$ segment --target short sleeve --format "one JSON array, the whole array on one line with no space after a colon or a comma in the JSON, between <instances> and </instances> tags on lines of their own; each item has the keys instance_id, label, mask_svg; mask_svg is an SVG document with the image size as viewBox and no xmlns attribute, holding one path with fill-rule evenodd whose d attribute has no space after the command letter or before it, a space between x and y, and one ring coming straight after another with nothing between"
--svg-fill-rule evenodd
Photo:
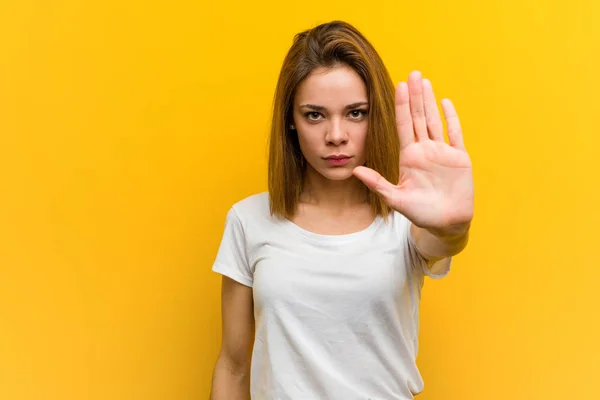
<instances>
[{"instance_id":1,"label":"short sleeve","mask_svg":"<svg viewBox=\"0 0 600 400\"><path fill-rule=\"evenodd\" d=\"M226 276L246 286L252 287L253 283L253 276L248 259L246 241L244 228L240 219L233 206L227 214L223 236L212 269L213 271Z\"/></svg>"},{"instance_id":2,"label":"short sleeve","mask_svg":"<svg viewBox=\"0 0 600 400\"><path fill-rule=\"evenodd\" d=\"M448 275L451 269L452 257L448 257L437 261L429 261L424 258L418 250L413 240L410 230L411 222L407 220L406 229L406 236L407 244L412 262L414 267L420 271L425 275L433 279L440 279Z\"/></svg>"}]
</instances>

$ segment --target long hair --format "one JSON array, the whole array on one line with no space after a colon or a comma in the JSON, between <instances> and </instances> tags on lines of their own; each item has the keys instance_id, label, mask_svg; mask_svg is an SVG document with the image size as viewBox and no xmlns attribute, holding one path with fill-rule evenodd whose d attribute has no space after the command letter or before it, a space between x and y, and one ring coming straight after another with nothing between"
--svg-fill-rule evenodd
<instances>
[{"instance_id":1,"label":"long hair","mask_svg":"<svg viewBox=\"0 0 600 400\"><path fill-rule=\"evenodd\" d=\"M302 32L295 35L292 45L285 58L280 72L273 102L273 113L269 146L268 181L271 214L279 217L290 218L295 214L296 206L302 193L306 162L300 148L297 133L289 128L292 121L293 101L298 86L315 68L322 67L328 68L338 65L345 65L356 71L366 85L369 104L368 127L365 152L366 158L365 166L375 170L392 183L398 182L399 172L399 141L395 120L394 94L395 87L383 62L374 48L364 36L353 26L343 21L332 21ZM376 194L369 190L368 195L368 202L376 214L387 217L392 209Z\"/></svg>"}]
</instances>

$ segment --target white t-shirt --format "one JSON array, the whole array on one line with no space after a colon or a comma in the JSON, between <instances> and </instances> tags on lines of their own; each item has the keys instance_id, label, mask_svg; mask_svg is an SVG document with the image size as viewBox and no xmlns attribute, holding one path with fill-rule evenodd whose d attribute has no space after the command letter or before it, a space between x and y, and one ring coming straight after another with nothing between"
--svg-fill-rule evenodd
<instances>
[{"instance_id":1,"label":"white t-shirt","mask_svg":"<svg viewBox=\"0 0 600 400\"><path fill-rule=\"evenodd\" d=\"M228 212L223 236L213 270L253 289L255 325L256 332L251 365L251 398L258 400L355 400L376 400L411 399L423 389L423 382L415 362L418 348L419 316L419 299L424 277L441 278L450 271L451 257L437 262L444 263L443 273L432 274L423 258L419 256L409 236L410 221L398 212L393 213L386 223L380 215L363 231L342 235L323 235L308 231L288 220L270 216L267 192L251 196L235 204Z\"/></svg>"}]
</instances>

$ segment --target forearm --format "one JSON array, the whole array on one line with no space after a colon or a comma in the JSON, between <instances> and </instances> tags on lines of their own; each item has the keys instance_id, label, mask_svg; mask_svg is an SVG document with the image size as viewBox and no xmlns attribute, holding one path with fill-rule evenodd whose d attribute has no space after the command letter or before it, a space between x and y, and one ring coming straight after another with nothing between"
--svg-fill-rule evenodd
<instances>
[{"instance_id":1,"label":"forearm","mask_svg":"<svg viewBox=\"0 0 600 400\"><path fill-rule=\"evenodd\" d=\"M210 400L246 400L250 399L249 390L250 378L249 373L249 369L245 367L239 367L237 368L230 365L220 357L214 370Z\"/></svg>"},{"instance_id":2,"label":"forearm","mask_svg":"<svg viewBox=\"0 0 600 400\"><path fill-rule=\"evenodd\" d=\"M451 231L441 232L434 232L417 226L412 223L411 230L413 241L419 252L426 258L430 260L437 260L454 256L461 252L466 246L468 242L470 226L455 227Z\"/></svg>"}]
</instances>

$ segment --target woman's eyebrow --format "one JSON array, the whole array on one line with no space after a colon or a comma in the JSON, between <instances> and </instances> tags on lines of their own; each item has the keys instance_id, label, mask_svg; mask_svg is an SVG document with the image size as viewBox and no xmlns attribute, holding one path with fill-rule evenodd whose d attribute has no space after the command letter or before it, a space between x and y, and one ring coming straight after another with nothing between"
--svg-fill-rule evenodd
<instances>
[{"instance_id":1,"label":"woman's eyebrow","mask_svg":"<svg viewBox=\"0 0 600 400\"><path fill-rule=\"evenodd\" d=\"M327 109L326 107L318 105L309 104L305 104L300 106L300 107L304 107L315 110L316 111L326 111ZM358 102L347 105L344 108L344 110L355 108L364 105L368 105L368 102L364 101L360 101L362 102Z\"/></svg>"}]
</instances>

